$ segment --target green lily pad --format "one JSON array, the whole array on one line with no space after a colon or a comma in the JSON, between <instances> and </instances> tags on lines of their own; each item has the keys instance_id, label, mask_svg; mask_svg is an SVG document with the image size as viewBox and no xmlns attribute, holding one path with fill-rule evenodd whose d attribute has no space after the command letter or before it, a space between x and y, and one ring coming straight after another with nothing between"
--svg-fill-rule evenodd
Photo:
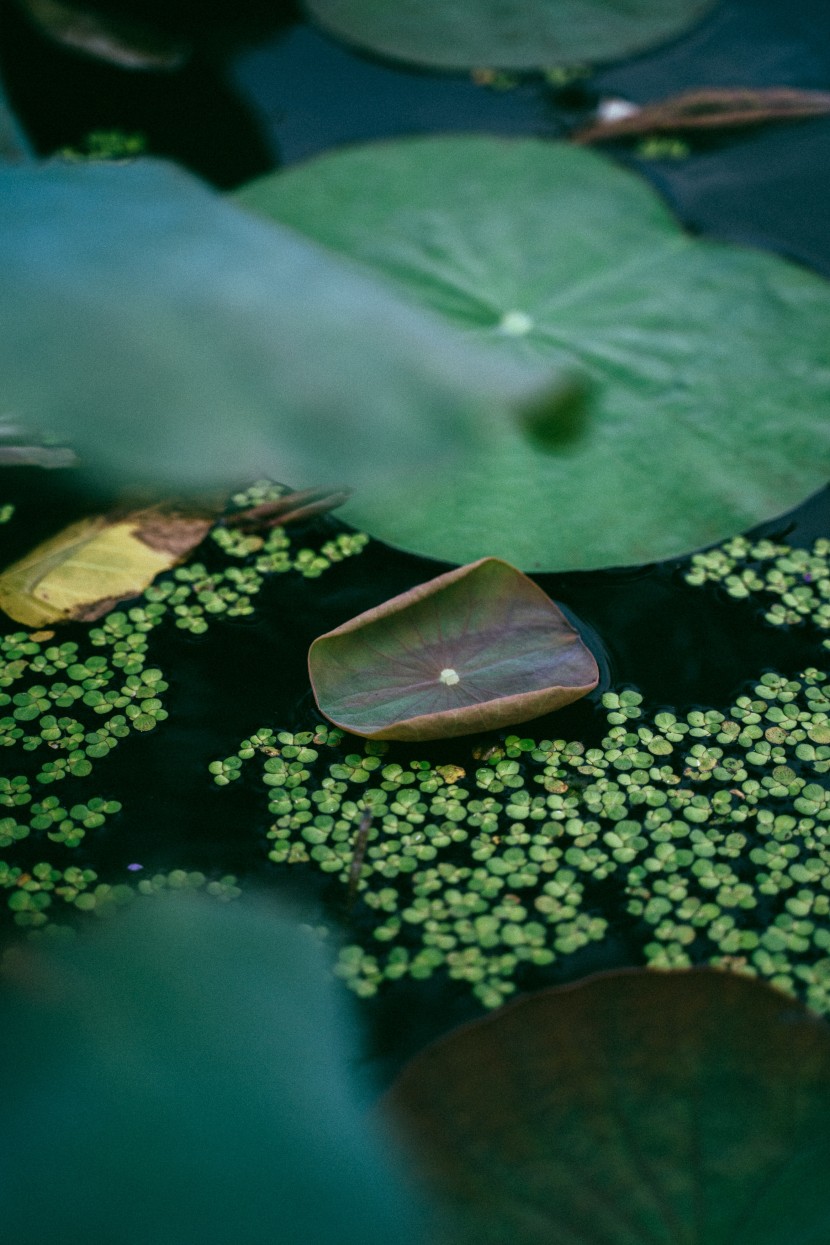
<instances>
[{"instance_id":1,"label":"green lily pad","mask_svg":"<svg viewBox=\"0 0 830 1245\"><path fill-rule=\"evenodd\" d=\"M339 727L367 738L417 741L463 735L520 723L568 704L592 691L599 679L595 659L557 605L532 581L507 563L489 558L441 575L363 613L314 641L309 652L309 674L320 711Z\"/></svg>"},{"instance_id":2,"label":"green lily pad","mask_svg":"<svg viewBox=\"0 0 830 1245\"><path fill-rule=\"evenodd\" d=\"M494 357L586 373L597 385L590 417L553 452L514 423L491 425L454 470L449 491L444 476L424 477L415 502L396 505L394 495L358 494L343 512L349 520L394 545L458 563L493 554L531 571L641 563L686 553L779 515L825 483L830 457L830 365L830 284L776 256L688 236L646 182L594 152L533 140L449 137L380 144L334 153L253 183L241 192L240 201L356 260L444 318Z\"/></svg>"},{"instance_id":3,"label":"green lily pad","mask_svg":"<svg viewBox=\"0 0 830 1245\"><path fill-rule=\"evenodd\" d=\"M139 899L107 928L38 953L12 952L4 967L0 1078L6 1125L0 1147L0 1214L8 1239L31 1245L35 1242L208 1245L306 1242L310 1245L382 1245L391 1240L411 1245L423 1241L419 1210L406 1185L390 1138L368 1124L354 1073L356 1037L313 934L275 911L274 900L223 905L181 891L171 896Z\"/></svg>"},{"instance_id":4,"label":"green lily pad","mask_svg":"<svg viewBox=\"0 0 830 1245\"><path fill-rule=\"evenodd\" d=\"M384 472L412 481L417 470L447 463L498 411L536 391L547 372L498 364L435 317L409 304L380 282L290 231L249 215L183 172L155 160L122 165L54 162L35 167L0 167L0 412L19 426L65 438L108 484L148 482L162 489L195 489L268 475L298 485L360 485L369 490Z\"/></svg>"},{"instance_id":5,"label":"green lily pad","mask_svg":"<svg viewBox=\"0 0 830 1245\"><path fill-rule=\"evenodd\" d=\"M484 66L526 70L621 58L678 36L711 8L714 0L304 0L309 13L325 30L374 53L443 69L460 69Z\"/></svg>"},{"instance_id":6,"label":"green lily pad","mask_svg":"<svg viewBox=\"0 0 830 1245\"><path fill-rule=\"evenodd\" d=\"M458 1220L452 1243L543 1245L561 1241L573 1245L793 1245L821 1245L830 1238L826 1177L830 1156L830 1028L788 997L755 981L711 969L668 974L635 969L598 976L579 985L541 992L450 1035L413 1060L389 1095L387 1103L422 1152L430 1182L445 1195Z\"/></svg>"}]
</instances>

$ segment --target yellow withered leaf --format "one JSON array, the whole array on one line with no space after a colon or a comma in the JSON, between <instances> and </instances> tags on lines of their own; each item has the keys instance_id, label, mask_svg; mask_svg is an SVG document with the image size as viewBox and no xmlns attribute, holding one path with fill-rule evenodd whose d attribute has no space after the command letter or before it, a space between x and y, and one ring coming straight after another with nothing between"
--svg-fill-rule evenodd
<instances>
[{"instance_id":1,"label":"yellow withered leaf","mask_svg":"<svg viewBox=\"0 0 830 1245\"><path fill-rule=\"evenodd\" d=\"M204 538L213 520L209 517L147 509L122 516L93 516L78 521L36 547L0 574L0 609L23 625L38 628L65 621L93 621L109 611L117 602L139 595L157 575L177 564Z\"/></svg>"}]
</instances>

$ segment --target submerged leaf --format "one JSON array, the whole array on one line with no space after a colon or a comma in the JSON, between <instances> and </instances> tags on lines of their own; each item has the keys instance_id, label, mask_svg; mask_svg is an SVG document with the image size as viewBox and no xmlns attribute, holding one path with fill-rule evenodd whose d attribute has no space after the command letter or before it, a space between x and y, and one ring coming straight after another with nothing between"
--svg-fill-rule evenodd
<instances>
[{"instance_id":1,"label":"submerged leaf","mask_svg":"<svg viewBox=\"0 0 830 1245\"><path fill-rule=\"evenodd\" d=\"M0 608L17 622L33 627L73 620L93 621L109 611L116 602L139 595L159 574L174 567L204 538L213 520L209 517L170 513L151 508L121 517L95 516L82 519L42 543L0 574Z\"/></svg>"},{"instance_id":2,"label":"submerged leaf","mask_svg":"<svg viewBox=\"0 0 830 1245\"><path fill-rule=\"evenodd\" d=\"M433 67L463 69L484 65L507 69L535 69L616 59L678 36L711 8L714 0L393 0L304 0L308 12L326 31L373 52Z\"/></svg>"},{"instance_id":3,"label":"submerged leaf","mask_svg":"<svg viewBox=\"0 0 830 1245\"><path fill-rule=\"evenodd\" d=\"M309 652L309 674L318 705L328 719L352 733L375 739L421 740L457 736L519 723L559 708L587 694L599 682L596 661L564 614L534 582L507 564L491 557L436 577L365 612L314 641Z\"/></svg>"},{"instance_id":4,"label":"submerged leaf","mask_svg":"<svg viewBox=\"0 0 830 1245\"><path fill-rule=\"evenodd\" d=\"M574 1245L692 1244L721 1245L823 1245L830 1233L826 1181L830 1152L830 1028L788 997L753 980L713 970L666 973L634 970L603 974L575 986L542 991L450 1035L414 1059L386 1100L422 1153L430 1183L444 1193L458 1220L452 1245L545 1245L558 1240Z\"/></svg>"},{"instance_id":5,"label":"submerged leaf","mask_svg":"<svg viewBox=\"0 0 830 1245\"><path fill-rule=\"evenodd\" d=\"M241 194L242 201L379 273L501 360L511 358L589 377L596 383L589 418L557 446L541 443L538 421L501 423L473 443L450 473L423 475L415 501L357 491L343 513L351 523L392 544L456 564L493 554L533 572L631 564L682 555L779 515L825 483L830 452L830 364L830 284L773 255L688 236L645 181L589 150L534 140L445 137L391 142L339 151L251 184Z\"/></svg>"}]
</instances>

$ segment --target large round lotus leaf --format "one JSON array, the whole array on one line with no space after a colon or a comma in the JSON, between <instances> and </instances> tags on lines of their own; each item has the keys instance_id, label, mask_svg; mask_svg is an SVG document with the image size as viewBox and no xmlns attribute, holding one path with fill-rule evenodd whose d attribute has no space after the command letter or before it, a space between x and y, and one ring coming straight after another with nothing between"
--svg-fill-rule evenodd
<instances>
[{"instance_id":1,"label":"large round lotus leaf","mask_svg":"<svg viewBox=\"0 0 830 1245\"><path fill-rule=\"evenodd\" d=\"M244 212L181 171L154 160L127 165L53 163L0 170L0 412L16 425L65 437L105 481L146 481L174 489L233 482L267 474L295 485L371 485L386 471L413 480L413 470L449 461L501 404L540 383L540 372L490 365L483 352L373 278L295 233Z\"/></svg>"},{"instance_id":2,"label":"large round lotus leaf","mask_svg":"<svg viewBox=\"0 0 830 1245\"><path fill-rule=\"evenodd\" d=\"M712 6L714 0L305 0L307 11L326 31L375 53L439 68L471 68L482 65L516 69L544 68L557 65L617 59L677 36Z\"/></svg>"},{"instance_id":3,"label":"large round lotus leaf","mask_svg":"<svg viewBox=\"0 0 830 1245\"><path fill-rule=\"evenodd\" d=\"M709 969L670 974L636 969L533 995L453 1034L414 1059L387 1100L413 1143L421 1147L430 1181L446 1195L459 1223L451 1245L552 1245L825 1245L830 1238L827 1173L830 1168L830 1029L789 998L757 982Z\"/></svg>"},{"instance_id":4,"label":"large round lotus leaf","mask_svg":"<svg viewBox=\"0 0 830 1245\"><path fill-rule=\"evenodd\" d=\"M424 477L416 500L355 496L345 516L392 544L458 563L493 554L533 571L639 563L681 554L781 514L825 482L830 454L830 284L773 255L689 237L643 180L592 152L531 140L450 137L373 145L332 154L246 187L243 202L362 262L492 351L494 356L583 369L597 382L593 412L582 428L552 453L508 421L471 445L449 493L436 478Z\"/></svg>"},{"instance_id":5,"label":"large round lotus leaf","mask_svg":"<svg viewBox=\"0 0 830 1245\"><path fill-rule=\"evenodd\" d=\"M599 680L595 659L555 603L533 582L516 569L496 559L486 559L439 576L365 612L315 640L309 652L309 675L320 710L335 724L358 735L376 739L421 740L458 736L520 723L568 704L590 692Z\"/></svg>"}]
</instances>

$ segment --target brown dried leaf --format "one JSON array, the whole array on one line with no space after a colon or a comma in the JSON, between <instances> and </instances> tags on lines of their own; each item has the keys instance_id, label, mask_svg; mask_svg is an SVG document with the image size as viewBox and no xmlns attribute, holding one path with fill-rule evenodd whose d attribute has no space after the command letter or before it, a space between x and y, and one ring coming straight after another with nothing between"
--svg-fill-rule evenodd
<instances>
[{"instance_id":1,"label":"brown dried leaf","mask_svg":"<svg viewBox=\"0 0 830 1245\"><path fill-rule=\"evenodd\" d=\"M129 70L170 71L181 68L190 56L190 48L157 28L134 19L103 14L57 0L19 0L25 12L44 34L66 47Z\"/></svg>"},{"instance_id":2,"label":"brown dried leaf","mask_svg":"<svg viewBox=\"0 0 830 1245\"><path fill-rule=\"evenodd\" d=\"M593 690L599 678L595 659L558 606L528 577L500 559L486 558L441 575L357 616L314 641L309 652L309 676L320 711L339 727L366 738L414 741L459 736L521 723L569 704Z\"/></svg>"},{"instance_id":3,"label":"brown dried leaf","mask_svg":"<svg viewBox=\"0 0 830 1245\"><path fill-rule=\"evenodd\" d=\"M606 121L599 120L571 134L571 142L582 145L631 136L639 136L659 132L677 132L750 126L772 121L801 119L830 113L830 93L792 88L704 88L682 93L644 106L629 115Z\"/></svg>"}]
</instances>

